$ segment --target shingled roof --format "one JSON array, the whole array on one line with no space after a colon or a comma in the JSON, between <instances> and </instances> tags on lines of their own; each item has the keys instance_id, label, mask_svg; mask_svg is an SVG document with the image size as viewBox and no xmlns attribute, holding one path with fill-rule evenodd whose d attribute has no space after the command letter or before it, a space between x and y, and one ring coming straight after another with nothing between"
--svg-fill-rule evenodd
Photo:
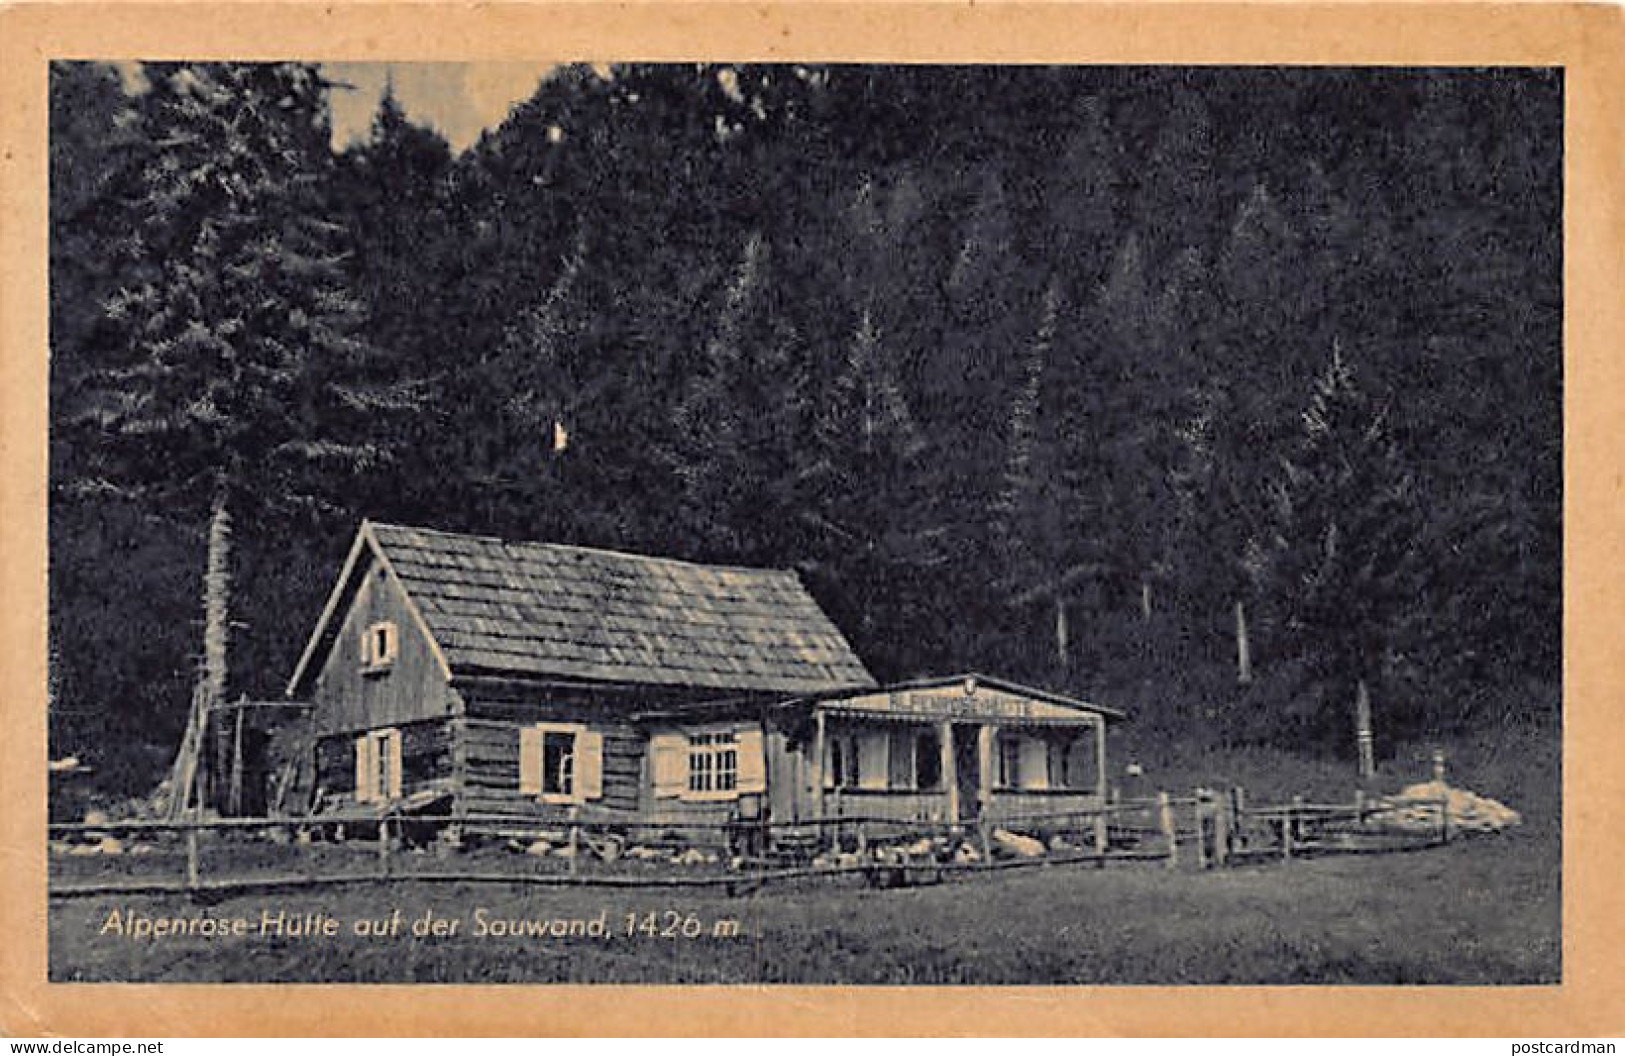
<instances>
[{"instance_id":1,"label":"shingled roof","mask_svg":"<svg viewBox=\"0 0 1625 1056\"><path fill-rule=\"evenodd\" d=\"M416 607L452 675L475 674L696 688L719 691L800 693L874 685L872 676L792 571L700 565L677 560L554 544L511 541L364 521L344 573L289 686L296 695L308 675L312 677L338 620L339 599L364 549L370 547Z\"/></svg>"}]
</instances>

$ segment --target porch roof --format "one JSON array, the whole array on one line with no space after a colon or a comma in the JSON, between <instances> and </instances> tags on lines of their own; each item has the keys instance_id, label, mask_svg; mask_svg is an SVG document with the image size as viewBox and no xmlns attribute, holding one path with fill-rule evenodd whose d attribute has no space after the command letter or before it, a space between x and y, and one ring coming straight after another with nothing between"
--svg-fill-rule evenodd
<instances>
[{"instance_id":1,"label":"porch roof","mask_svg":"<svg viewBox=\"0 0 1625 1056\"><path fill-rule=\"evenodd\" d=\"M642 720L706 718L802 708L826 708L837 711L842 703L971 686L990 689L1013 697L1026 699L1079 713L1077 721L1089 721L1085 716L1117 721L1127 719L1126 713L1119 709L1075 698L1056 692L1028 686L1002 678L974 672L948 676L937 676L904 681L881 686L854 686L765 702L760 698L734 698L642 712L635 717ZM1065 712L1053 712L1040 716L998 715L990 705L985 717L1015 721L1054 723L1068 721ZM932 715L912 709L900 709L890 714L897 719L925 721ZM977 708L972 705L959 709L966 720L976 717ZM886 713L874 708L869 714L880 717Z\"/></svg>"}]
</instances>

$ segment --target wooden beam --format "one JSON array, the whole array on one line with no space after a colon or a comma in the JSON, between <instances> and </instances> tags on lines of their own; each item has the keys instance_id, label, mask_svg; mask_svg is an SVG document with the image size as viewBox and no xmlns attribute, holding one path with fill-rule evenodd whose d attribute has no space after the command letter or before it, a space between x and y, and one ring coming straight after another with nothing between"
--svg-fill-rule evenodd
<instances>
[{"instance_id":1,"label":"wooden beam","mask_svg":"<svg viewBox=\"0 0 1625 1056\"><path fill-rule=\"evenodd\" d=\"M826 716L822 710L815 710L815 732L813 748L813 790L814 818L821 820L824 816L824 798L827 745Z\"/></svg>"},{"instance_id":2,"label":"wooden beam","mask_svg":"<svg viewBox=\"0 0 1625 1056\"><path fill-rule=\"evenodd\" d=\"M1096 779L1096 795L1101 806L1105 806L1107 785L1106 724L1103 717L1097 717L1094 723L1095 735ZM1096 815L1095 826L1095 848L1097 853L1104 854L1107 848L1108 836L1107 815L1103 812Z\"/></svg>"},{"instance_id":3,"label":"wooden beam","mask_svg":"<svg viewBox=\"0 0 1625 1056\"><path fill-rule=\"evenodd\" d=\"M308 710L314 707L313 703L305 702L278 700L273 701L244 699L234 702L216 704L212 710L218 712L224 712L265 709L276 710Z\"/></svg>"},{"instance_id":4,"label":"wooden beam","mask_svg":"<svg viewBox=\"0 0 1625 1056\"><path fill-rule=\"evenodd\" d=\"M995 745L996 727L989 725L983 725L978 728L978 795L979 803L978 816L984 815L991 804L993 796L993 781L995 761Z\"/></svg>"}]
</instances>

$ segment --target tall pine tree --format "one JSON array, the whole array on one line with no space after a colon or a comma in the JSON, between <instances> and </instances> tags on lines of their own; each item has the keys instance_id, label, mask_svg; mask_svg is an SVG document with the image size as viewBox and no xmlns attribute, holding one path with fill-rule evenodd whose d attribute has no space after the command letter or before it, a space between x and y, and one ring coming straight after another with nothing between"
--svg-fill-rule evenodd
<instances>
[{"instance_id":1,"label":"tall pine tree","mask_svg":"<svg viewBox=\"0 0 1625 1056\"><path fill-rule=\"evenodd\" d=\"M85 413L121 441L110 484L160 493L171 502L202 503L207 521L201 662L193 707L194 724L228 693L235 520L243 511L257 515L280 500L325 509L335 498L336 471L374 471L388 459L387 440L374 431L379 412L411 406L410 394L376 362L356 334L363 312L344 284L342 230L327 218L319 191L331 163L325 83L315 67L298 64L158 64L147 67L146 136L157 147L142 176L138 207L146 222L123 267L127 280L107 308L124 339L122 362L100 374ZM184 802L189 788L176 788L176 801Z\"/></svg>"},{"instance_id":2,"label":"tall pine tree","mask_svg":"<svg viewBox=\"0 0 1625 1056\"><path fill-rule=\"evenodd\" d=\"M1292 696L1312 710L1289 714L1281 733L1304 735L1309 743L1344 740L1339 732L1353 733L1354 702L1377 689L1416 634L1423 575L1415 550L1425 528L1413 478L1386 430L1385 409L1360 389L1351 366L1335 346L1300 419L1300 434L1271 489L1272 516L1261 559L1273 603L1279 611L1274 652L1301 673L1300 691ZM1397 702L1378 693L1375 717L1396 717Z\"/></svg>"}]
</instances>

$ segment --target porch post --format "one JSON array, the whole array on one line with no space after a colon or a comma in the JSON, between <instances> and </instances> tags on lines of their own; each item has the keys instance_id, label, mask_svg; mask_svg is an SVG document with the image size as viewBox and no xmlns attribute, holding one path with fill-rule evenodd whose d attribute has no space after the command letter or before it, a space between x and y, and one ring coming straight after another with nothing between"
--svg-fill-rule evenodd
<instances>
[{"instance_id":1,"label":"porch post","mask_svg":"<svg viewBox=\"0 0 1625 1056\"><path fill-rule=\"evenodd\" d=\"M979 814L985 814L991 804L993 796L995 756L995 739L996 728L991 725L981 725L978 730L979 800Z\"/></svg>"},{"instance_id":2,"label":"porch post","mask_svg":"<svg viewBox=\"0 0 1625 1056\"><path fill-rule=\"evenodd\" d=\"M1104 716L1097 715L1094 720L1096 768L1096 794L1098 803L1103 809L1106 805L1107 796L1106 722ZM1103 811L1095 815L1095 852L1103 855L1106 851L1108 840L1107 815Z\"/></svg>"},{"instance_id":3,"label":"porch post","mask_svg":"<svg viewBox=\"0 0 1625 1056\"><path fill-rule=\"evenodd\" d=\"M941 721L937 725L939 739L941 780L946 793L947 813L945 820L950 824L957 823L960 815L958 783L951 721Z\"/></svg>"},{"instance_id":4,"label":"porch post","mask_svg":"<svg viewBox=\"0 0 1625 1056\"><path fill-rule=\"evenodd\" d=\"M824 802L825 774L827 751L826 744L826 717L824 711L814 705L815 733L813 748L813 792L812 799L815 819L822 820L824 816Z\"/></svg>"}]
</instances>

